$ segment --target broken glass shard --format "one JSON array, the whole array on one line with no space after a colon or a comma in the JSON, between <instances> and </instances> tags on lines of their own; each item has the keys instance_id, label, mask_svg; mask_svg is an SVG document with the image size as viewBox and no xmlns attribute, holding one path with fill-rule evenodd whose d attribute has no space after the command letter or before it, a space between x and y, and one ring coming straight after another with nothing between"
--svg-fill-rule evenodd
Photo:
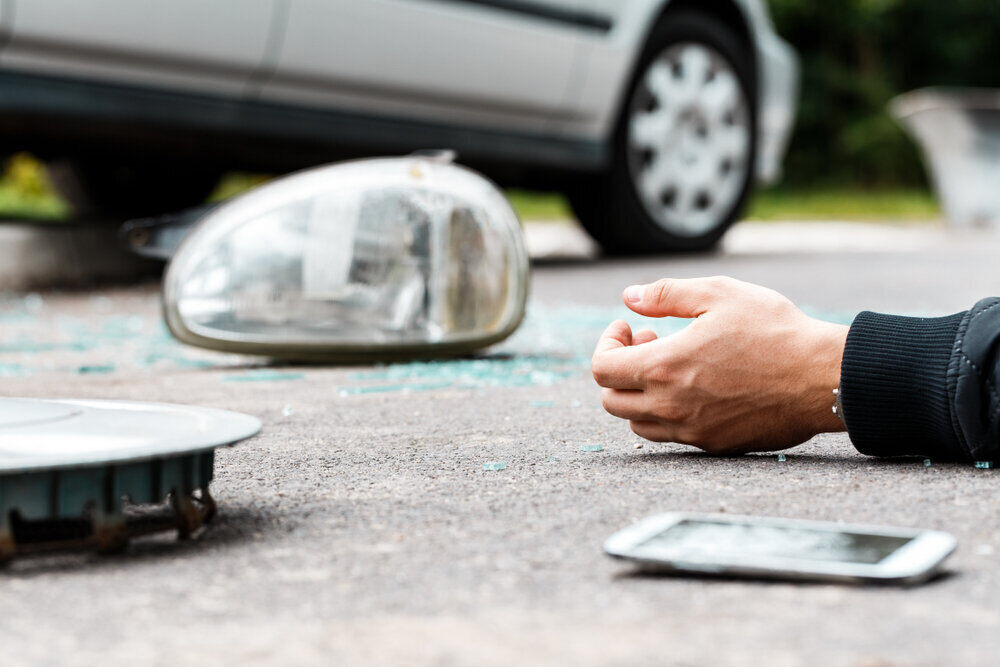
<instances>
[{"instance_id":1,"label":"broken glass shard","mask_svg":"<svg viewBox=\"0 0 1000 667\"><path fill-rule=\"evenodd\" d=\"M223 378L224 381L235 382L274 381L285 381L298 380L304 377L302 373L294 372L278 372L273 370L265 369L263 370L246 372L238 375L231 375Z\"/></svg>"},{"instance_id":2,"label":"broken glass shard","mask_svg":"<svg viewBox=\"0 0 1000 667\"><path fill-rule=\"evenodd\" d=\"M88 365L80 366L77 370L77 374L105 374L115 372L115 366L110 364L106 364L104 365Z\"/></svg>"}]
</instances>

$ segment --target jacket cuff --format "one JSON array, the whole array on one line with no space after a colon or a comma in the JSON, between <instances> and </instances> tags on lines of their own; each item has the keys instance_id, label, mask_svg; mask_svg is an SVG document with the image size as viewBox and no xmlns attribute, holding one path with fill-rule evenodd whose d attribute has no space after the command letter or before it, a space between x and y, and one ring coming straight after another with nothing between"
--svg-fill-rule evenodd
<instances>
[{"instance_id":1,"label":"jacket cuff","mask_svg":"<svg viewBox=\"0 0 1000 667\"><path fill-rule=\"evenodd\" d=\"M851 441L861 453L876 456L920 455L952 460L969 458L953 426L947 383L948 367L963 313L941 318L919 318L888 315L864 311L856 317L848 333L841 369L841 399L844 418Z\"/></svg>"}]
</instances>

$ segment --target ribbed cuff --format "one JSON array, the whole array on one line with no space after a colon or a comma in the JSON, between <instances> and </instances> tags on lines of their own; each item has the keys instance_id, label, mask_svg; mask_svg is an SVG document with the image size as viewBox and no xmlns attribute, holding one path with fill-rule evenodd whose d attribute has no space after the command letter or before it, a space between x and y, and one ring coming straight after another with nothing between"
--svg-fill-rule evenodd
<instances>
[{"instance_id":1,"label":"ribbed cuff","mask_svg":"<svg viewBox=\"0 0 1000 667\"><path fill-rule=\"evenodd\" d=\"M848 333L841 369L841 396L845 421L853 444L862 453L875 456L921 455L944 459L964 459L968 457L952 426L946 376L959 325L965 313L939 318L914 318L881 314L865 311L857 316Z\"/></svg>"}]
</instances>

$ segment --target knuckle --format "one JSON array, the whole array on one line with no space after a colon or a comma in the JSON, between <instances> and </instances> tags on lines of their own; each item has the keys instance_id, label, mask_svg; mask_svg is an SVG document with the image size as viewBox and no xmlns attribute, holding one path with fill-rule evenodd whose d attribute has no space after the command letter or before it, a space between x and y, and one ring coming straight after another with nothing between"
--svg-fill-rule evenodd
<instances>
[{"instance_id":1,"label":"knuckle","mask_svg":"<svg viewBox=\"0 0 1000 667\"><path fill-rule=\"evenodd\" d=\"M700 383L700 374L694 367L674 372L672 379L672 384L679 389L685 391L689 391L696 388Z\"/></svg>"},{"instance_id":2,"label":"knuckle","mask_svg":"<svg viewBox=\"0 0 1000 667\"><path fill-rule=\"evenodd\" d=\"M652 299L658 303L662 303L666 302L669 296L674 282L669 279L660 279L653 283L650 290Z\"/></svg>"},{"instance_id":3,"label":"knuckle","mask_svg":"<svg viewBox=\"0 0 1000 667\"><path fill-rule=\"evenodd\" d=\"M690 409L685 406L681 403L673 402L668 402L661 405L657 410L658 416L665 421L674 424L682 424L688 421L691 415Z\"/></svg>"},{"instance_id":4,"label":"knuckle","mask_svg":"<svg viewBox=\"0 0 1000 667\"><path fill-rule=\"evenodd\" d=\"M666 358L659 354L649 354L642 360L642 364L639 370L642 378L646 379L647 383L655 383L670 384L674 372L670 359Z\"/></svg>"}]
</instances>

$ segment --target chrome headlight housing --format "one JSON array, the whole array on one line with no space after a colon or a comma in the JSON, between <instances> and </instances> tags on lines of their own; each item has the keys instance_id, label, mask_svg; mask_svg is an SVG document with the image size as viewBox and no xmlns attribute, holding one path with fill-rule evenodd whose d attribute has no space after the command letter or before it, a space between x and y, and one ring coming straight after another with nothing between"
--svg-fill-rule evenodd
<instances>
[{"instance_id":1,"label":"chrome headlight housing","mask_svg":"<svg viewBox=\"0 0 1000 667\"><path fill-rule=\"evenodd\" d=\"M289 358L361 359L458 354L494 343L512 334L523 318L528 286L528 260L519 221L503 194L489 181L470 170L438 160L415 156L346 162L300 172L259 187L211 211L180 245L163 278L165 317L172 334L185 343L214 349Z\"/></svg>"}]
</instances>

